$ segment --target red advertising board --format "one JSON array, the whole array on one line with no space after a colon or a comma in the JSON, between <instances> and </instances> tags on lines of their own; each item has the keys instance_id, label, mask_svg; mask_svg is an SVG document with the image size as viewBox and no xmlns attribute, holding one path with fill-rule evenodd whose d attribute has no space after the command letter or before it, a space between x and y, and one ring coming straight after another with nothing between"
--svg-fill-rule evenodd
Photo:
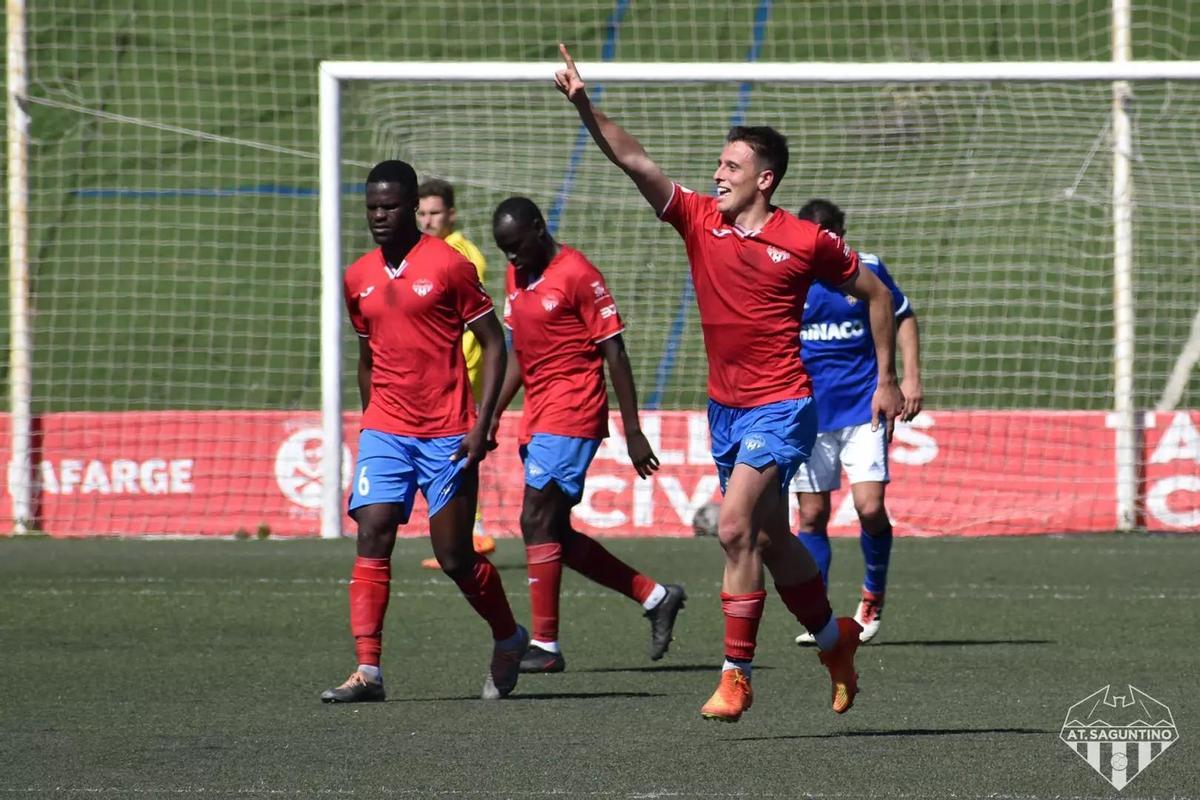
<instances>
[{"instance_id":1,"label":"red advertising board","mask_svg":"<svg viewBox=\"0 0 1200 800\"><path fill-rule=\"evenodd\" d=\"M38 526L55 536L180 534L225 536L266 526L275 536L314 536L319 528L321 433L316 413L276 412L51 413L37 422ZM888 508L901 535L990 535L1113 530L1115 523L1114 435L1101 412L931 411L898 429L891 453L893 482L888 491ZM605 536L690 536L693 512L708 502L720 501L717 480L710 460L707 424L702 412L644 412L643 425L664 466L652 479L640 481L626 460L618 418L593 465L574 521L581 530ZM1200 530L1200 411L1147 415L1144 495L1145 525L1152 530ZM501 428L502 446L481 467L481 505L488 531L516 535L523 480L515 443L516 415L509 415ZM857 533L857 521L845 486L833 498L832 532ZM357 415L346 415L343 488L348 488L357 441ZM425 534L424 507L421 501L405 534ZM7 418L0 417L0 440L7 449ZM10 526L8 502L0 511L0 526Z\"/></svg>"},{"instance_id":2,"label":"red advertising board","mask_svg":"<svg viewBox=\"0 0 1200 800\"><path fill-rule=\"evenodd\" d=\"M1174 412L1148 414L1145 425L1145 446L1143 498L1145 527L1157 531L1200 531L1200 411L1178 411Z\"/></svg>"}]
</instances>

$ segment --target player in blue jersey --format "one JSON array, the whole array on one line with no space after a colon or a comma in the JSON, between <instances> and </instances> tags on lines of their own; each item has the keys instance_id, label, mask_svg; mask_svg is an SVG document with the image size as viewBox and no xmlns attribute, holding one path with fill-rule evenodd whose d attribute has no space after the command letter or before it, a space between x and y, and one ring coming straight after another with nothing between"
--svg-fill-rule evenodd
<instances>
[{"instance_id":1,"label":"player in blue jersey","mask_svg":"<svg viewBox=\"0 0 1200 800\"><path fill-rule=\"evenodd\" d=\"M827 585L831 557L827 528L831 514L831 491L840 487L840 472L845 468L861 526L860 543L866 566L861 598L855 617L862 627L860 641L868 642L879 632L893 533L884 503L885 487L889 479L886 433L882 424L872 431L871 402L876 386L876 354L866 309L857 299L817 282L811 286L804 308L801 333L802 358L811 375L819 420L817 441L810 459L801 466L790 486L799 500L800 538L812 554ZM877 256L859 252L860 264L874 272L892 292L897 323L897 343L903 355L903 421L909 421L919 413L923 404L917 319L911 304ZM832 202L814 198L797 211L797 217L813 221L841 237L845 234L845 214ZM798 644L816 644L806 632L796 638Z\"/></svg>"}]
</instances>

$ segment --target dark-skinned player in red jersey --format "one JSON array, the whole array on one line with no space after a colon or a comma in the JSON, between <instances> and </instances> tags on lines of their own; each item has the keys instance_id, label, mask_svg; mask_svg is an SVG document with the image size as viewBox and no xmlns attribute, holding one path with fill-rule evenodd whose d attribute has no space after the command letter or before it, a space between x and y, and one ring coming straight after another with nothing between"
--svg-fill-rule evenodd
<instances>
[{"instance_id":1,"label":"dark-skinned player in red jersey","mask_svg":"<svg viewBox=\"0 0 1200 800\"><path fill-rule=\"evenodd\" d=\"M564 45L559 47L566 67L555 74L557 88L569 99L602 152L628 175L659 217L672 225L685 241L709 363L709 417L713 455L725 496L719 513L718 534L725 558L721 598L725 620L724 661L717 689L700 710L704 718L735 723L752 704L752 662L765 599L764 567L771 573L780 599L817 641L820 660L831 676L833 711L843 713L851 708L858 690L854 660L861 628L851 617L834 618L818 568L804 546L789 532L786 487L798 468L811 454L818 427L810 380L800 358L800 332L804 301L810 284L817 279L867 303L878 363L878 383L872 402L873 425L886 425L889 436L903 405L894 366L894 324L891 295L874 273L859 268L857 256L838 236L773 206L770 199L788 167L787 139L768 127L734 127L727 137L714 173L715 195L699 195L671 181L633 136L592 106L585 85Z\"/></svg>"},{"instance_id":2,"label":"dark-skinned player in red jersey","mask_svg":"<svg viewBox=\"0 0 1200 800\"><path fill-rule=\"evenodd\" d=\"M659 660L669 648L676 617L686 598L682 586L659 584L619 560L598 542L571 527L571 509L581 501L586 472L608 430L608 404L603 367L607 364L622 416L626 447L631 463L643 480L658 469L658 460L641 429L632 369L623 342L624 325L602 273L580 252L553 239L538 205L524 196L503 200L493 215L493 238L508 260L504 322L512 332L512 351L498 406L497 419L523 385L526 393L519 437L525 484L520 524L526 548L532 615L532 639L521 665L521 672L562 672L566 663L558 640L560 584L564 565L640 604L651 624L650 659Z\"/></svg>"},{"instance_id":3,"label":"dark-skinned player in red jersey","mask_svg":"<svg viewBox=\"0 0 1200 800\"><path fill-rule=\"evenodd\" d=\"M389 597L390 561L399 525L408 521L418 489L428 501L431 544L438 563L492 630L493 652L482 690L483 699L499 699L514 690L529 636L513 617L498 571L473 549L472 534L478 491L478 462L486 456L492 420L506 365L504 332L473 264L439 238L422 234L417 226L418 184L414 168L400 160L377 163L366 179L366 221L378 248L365 254L347 270L344 281L345 299L352 324L360 337L358 381L364 412L348 511L358 524L357 553L349 585L351 627L358 665L345 682L321 694L323 702L381 701L385 698L380 662L383 623ZM461 344L465 325L483 346L483 385L476 415Z\"/></svg>"}]
</instances>

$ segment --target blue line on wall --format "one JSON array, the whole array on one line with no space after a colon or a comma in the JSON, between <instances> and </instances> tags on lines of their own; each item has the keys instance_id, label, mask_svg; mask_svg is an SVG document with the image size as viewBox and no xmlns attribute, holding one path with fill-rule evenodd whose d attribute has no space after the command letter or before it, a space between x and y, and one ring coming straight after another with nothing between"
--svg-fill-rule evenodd
<instances>
[{"instance_id":1,"label":"blue line on wall","mask_svg":"<svg viewBox=\"0 0 1200 800\"><path fill-rule=\"evenodd\" d=\"M661 408L662 399L675 367L689 309L694 299L694 288L689 271L686 276L676 314L668 330L668 337L663 354L656 369L654 387L646 400L646 407L650 409ZM752 42L747 55L747 62L757 61L760 55L771 6L771 0L760 0L754 19ZM740 84L737 101L731 117L730 127L742 124L749 104L752 87L750 81Z\"/></svg>"},{"instance_id":2,"label":"blue line on wall","mask_svg":"<svg viewBox=\"0 0 1200 800\"><path fill-rule=\"evenodd\" d=\"M560 222L573 186L577 171L582 161L589 135L585 126L581 124L559 189L553 201L547 216L547 226L551 234L555 233ZM630 0L618 0L606 23L605 35L600 59L604 62L612 61L615 56L617 33L622 20L630 4ZM604 87L596 86L591 90L592 100L599 101Z\"/></svg>"},{"instance_id":3,"label":"blue line on wall","mask_svg":"<svg viewBox=\"0 0 1200 800\"><path fill-rule=\"evenodd\" d=\"M320 191L316 188L271 184L263 184L250 186L209 188L187 188L177 187L148 190L121 188L98 188L74 190L71 195L85 199L159 199L182 198L222 198L242 196L265 196L299 198L317 198ZM356 194L362 191L362 183L347 183L342 186L343 193Z\"/></svg>"}]
</instances>

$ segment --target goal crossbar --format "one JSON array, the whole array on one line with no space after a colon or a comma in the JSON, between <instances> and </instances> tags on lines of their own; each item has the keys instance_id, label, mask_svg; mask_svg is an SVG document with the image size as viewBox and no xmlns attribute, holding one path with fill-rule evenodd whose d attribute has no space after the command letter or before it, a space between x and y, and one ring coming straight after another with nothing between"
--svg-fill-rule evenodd
<instances>
[{"instance_id":1,"label":"goal crossbar","mask_svg":"<svg viewBox=\"0 0 1200 800\"><path fill-rule=\"evenodd\" d=\"M1200 61L1062 61L1054 62L951 62L929 63L895 62L857 63L819 62L814 63L750 62L717 63L713 62L599 62L582 65L582 73L589 82L779 82L804 84L969 82L984 81L1102 81L1191 80L1200 78ZM321 73L337 80L402 80L460 82L535 81L552 80L555 71L562 68L562 62L407 62L325 61L320 64Z\"/></svg>"}]
</instances>

